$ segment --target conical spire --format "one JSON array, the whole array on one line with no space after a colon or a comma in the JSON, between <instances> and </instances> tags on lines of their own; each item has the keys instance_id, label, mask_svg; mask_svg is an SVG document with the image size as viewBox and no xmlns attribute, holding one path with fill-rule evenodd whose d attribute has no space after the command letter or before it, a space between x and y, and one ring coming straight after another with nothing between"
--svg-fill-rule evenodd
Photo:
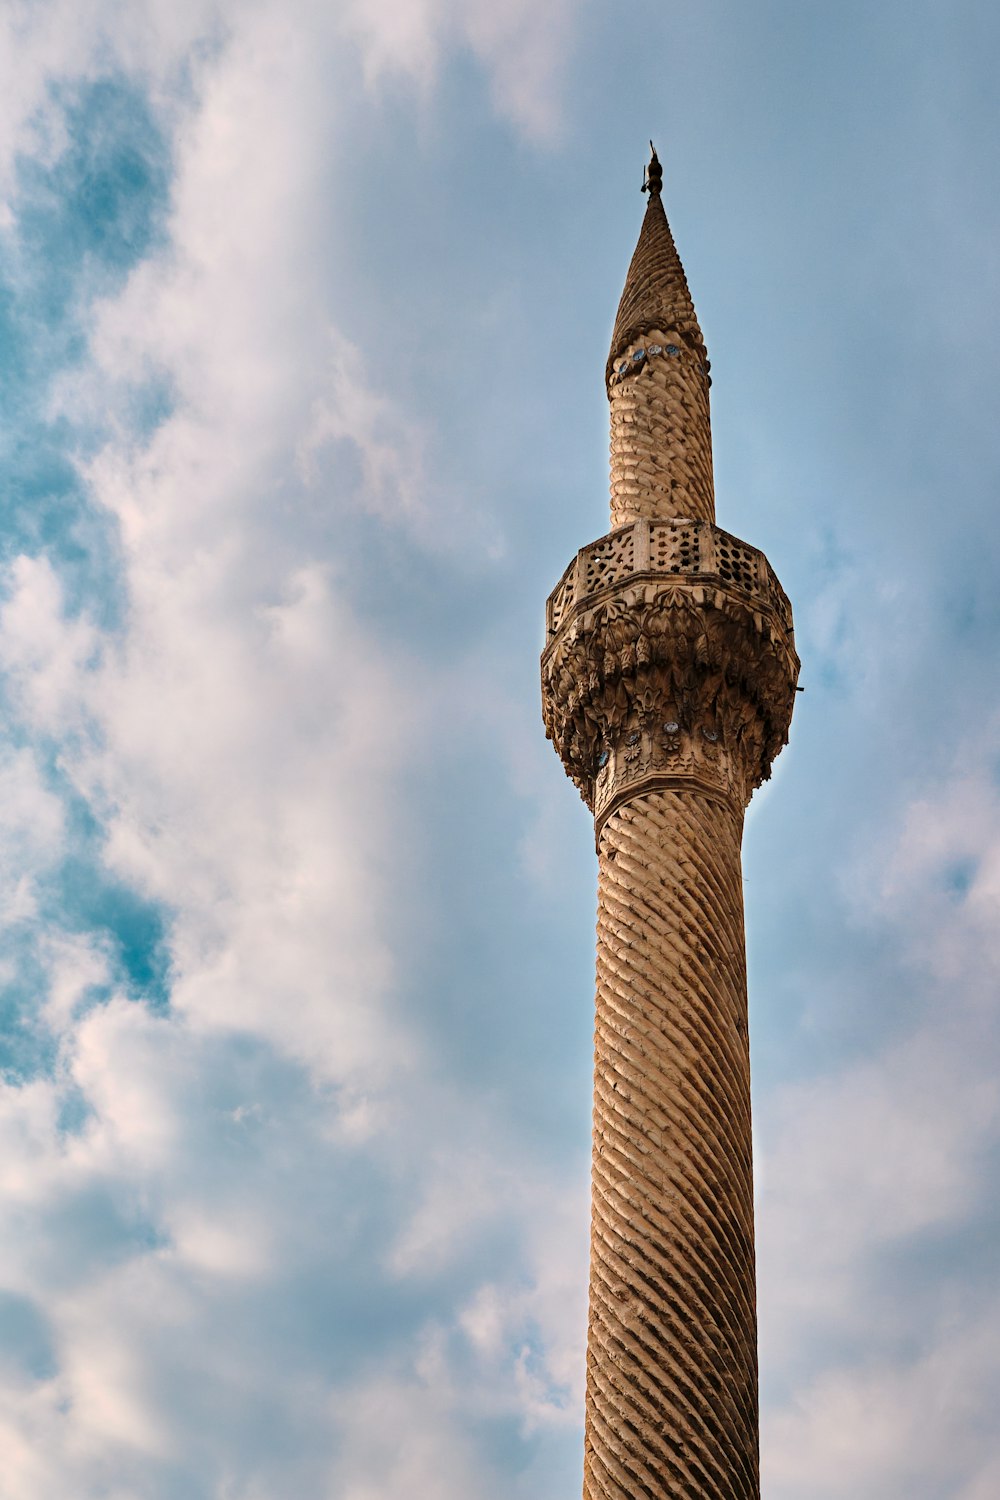
<instances>
[{"instance_id":1,"label":"conical spire","mask_svg":"<svg viewBox=\"0 0 1000 1500\"><path fill-rule=\"evenodd\" d=\"M606 374L609 383L616 361L629 344L655 330L677 334L703 362L705 348L685 275L664 210L661 196L662 168L651 142L652 154L643 188L649 195L648 205L617 312Z\"/></svg>"},{"instance_id":2,"label":"conical spire","mask_svg":"<svg viewBox=\"0 0 1000 1500\"><path fill-rule=\"evenodd\" d=\"M606 374L611 430L611 526L625 525L638 518L714 520L714 495L709 407L709 364L687 283L661 201L662 170L654 149L642 188L650 197L618 310Z\"/></svg>"}]
</instances>

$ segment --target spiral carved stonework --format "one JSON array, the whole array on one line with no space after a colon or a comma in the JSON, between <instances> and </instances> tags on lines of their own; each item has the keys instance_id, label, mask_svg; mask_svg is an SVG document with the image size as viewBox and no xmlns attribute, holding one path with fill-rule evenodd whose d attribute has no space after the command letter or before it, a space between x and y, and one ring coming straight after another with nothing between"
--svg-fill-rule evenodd
<instances>
[{"instance_id":1,"label":"spiral carved stonework","mask_svg":"<svg viewBox=\"0 0 1000 1500\"><path fill-rule=\"evenodd\" d=\"M714 517L714 485L708 397L709 377L704 349L686 341L682 333L655 330L627 345L615 369L610 387L611 519L614 526L634 521L640 514L710 520Z\"/></svg>"},{"instance_id":2,"label":"spiral carved stonework","mask_svg":"<svg viewBox=\"0 0 1000 1500\"><path fill-rule=\"evenodd\" d=\"M711 797L667 790L632 801L608 822L601 838L599 871L590 1314L584 1493L588 1500L676 1496L750 1500L757 1495L756 1339L748 1044L740 860L741 817L735 808Z\"/></svg>"},{"instance_id":3,"label":"spiral carved stonework","mask_svg":"<svg viewBox=\"0 0 1000 1500\"><path fill-rule=\"evenodd\" d=\"M611 532L578 552L547 601L542 690L544 728L594 816L599 865L590 1286L585 1424L584 1500L759 1500L756 1325L749 1062L741 849L744 809L787 739L799 670L789 603L764 555L715 525L707 356L686 281L660 198L662 171L654 151L647 175L649 202L618 310L605 377L611 409Z\"/></svg>"},{"instance_id":4,"label":"spiral carved stonework","mask_svg":"<svg viewBox=\"0 0 1000 1500\"><path fill-rule=\"evenodd\" d=\"M617 313L605 375L611 411L611 517L613 527L646 516L714 520L714 487L709 409L710 365L682 266L658 192L653 191L650 198Z\"/></svg>"}]
</instances>

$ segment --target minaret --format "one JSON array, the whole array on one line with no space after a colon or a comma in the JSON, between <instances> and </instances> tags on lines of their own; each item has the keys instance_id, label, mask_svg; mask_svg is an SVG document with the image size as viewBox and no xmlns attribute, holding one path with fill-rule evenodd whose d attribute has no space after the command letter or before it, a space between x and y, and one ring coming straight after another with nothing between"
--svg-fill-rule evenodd
<instances>
[{"instance_id":1,"label":"minaret","mask_svg":"<svg viewBox=\"0 0 1000 1500\"><path fill-rule=\"evenodd\" d=\"M590 1292L585 1430L585 1500L756 1500L759 1495L757 1370L750 1093L741 849L744 810L787 738L798 671L789 603L764 555L716 527L709 413L709 362L661 198L662 171L654 150L647 174L648 205L617 313L606 377L611 413L611 532L578 552L547 602L542 684L545 729L594 816L599 865Z\"/></svg>"}]
</instances>

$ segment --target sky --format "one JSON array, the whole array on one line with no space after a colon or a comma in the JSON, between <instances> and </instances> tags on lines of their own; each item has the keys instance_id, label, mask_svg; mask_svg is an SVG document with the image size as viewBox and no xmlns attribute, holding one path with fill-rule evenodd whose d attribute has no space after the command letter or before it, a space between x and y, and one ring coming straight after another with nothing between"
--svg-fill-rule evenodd
<instances>
[{"instance_id":1,"label":"sky","mask_svg":"<svg viewBox=\"0 0 1000 1500\"><path fill-rule=\"evenodd\" d=\"M2 1500L554 1500L581 1487L596 864L589 818L541 731L538 673L545 597L575 550L608 530L606 344L645 202L638 191L651 135L664 162L664 196L712 361L719 524L766 551L793 602L803 673L790 744L749 811L744 848L754 1085L764 1500L993 1500L1000 1491L1000 700L998 45L1000 12L985 0L758 0L548 0L7 0L0 10L0 1430Z\"/></svg>"}]
</instances>

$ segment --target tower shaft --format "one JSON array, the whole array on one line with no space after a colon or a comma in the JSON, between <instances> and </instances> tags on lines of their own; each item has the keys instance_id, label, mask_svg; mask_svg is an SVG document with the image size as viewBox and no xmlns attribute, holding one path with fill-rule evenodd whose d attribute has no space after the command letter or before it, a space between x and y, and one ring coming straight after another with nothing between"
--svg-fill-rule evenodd
<instances>
[{"instance_id":1,"label":"tower shaft","mask_svg":"<svg viewBox=\"0 0 1000 1500\"><path fill-rule=\"evenodd\" d=\"M750 1092L741 848L744 808L787 739L798 669L789 603L763 554L715 526L708 396L708 359L661 199L656 153L649 169L650 200L620 304L606 374L611 411L611 532L578 552L547 602L541 690L546 731L593 814L599 863L590 1290L585 1427L585 1500L759 1500L756 1331Z\"/></svg>"},{"instance_id":2,"label":"tower shaft","mask_svg":"<svg viewBox=\"0 0 1000 1500\"><path fill-rule=\"evenodd\" d=\"M587 1375L584 1496L588 1499L677 1495L752 1500L757 1496L757 1382L749 1066L740 849L742 816L731 804L702 793L665 789L626 803L604 826L599 851L590 1303Z\"/></svg>"},{"instance_id":3,"label":"tower shaft","mask_svg":"<svg viewBox=\"0 0 1000 1500\"><path fill-rule=\"evenodd\" d=\"M657 519L681 516L713 521L715 512L707 380L702 353L676 341L676 330L653 329L647 338L631 339L617 364L610 392L611 420L611 519L613 527L630 523L642 515ZM646 364L643 380L629 378L638 354Z\"/></svg>"}]
</instances>

